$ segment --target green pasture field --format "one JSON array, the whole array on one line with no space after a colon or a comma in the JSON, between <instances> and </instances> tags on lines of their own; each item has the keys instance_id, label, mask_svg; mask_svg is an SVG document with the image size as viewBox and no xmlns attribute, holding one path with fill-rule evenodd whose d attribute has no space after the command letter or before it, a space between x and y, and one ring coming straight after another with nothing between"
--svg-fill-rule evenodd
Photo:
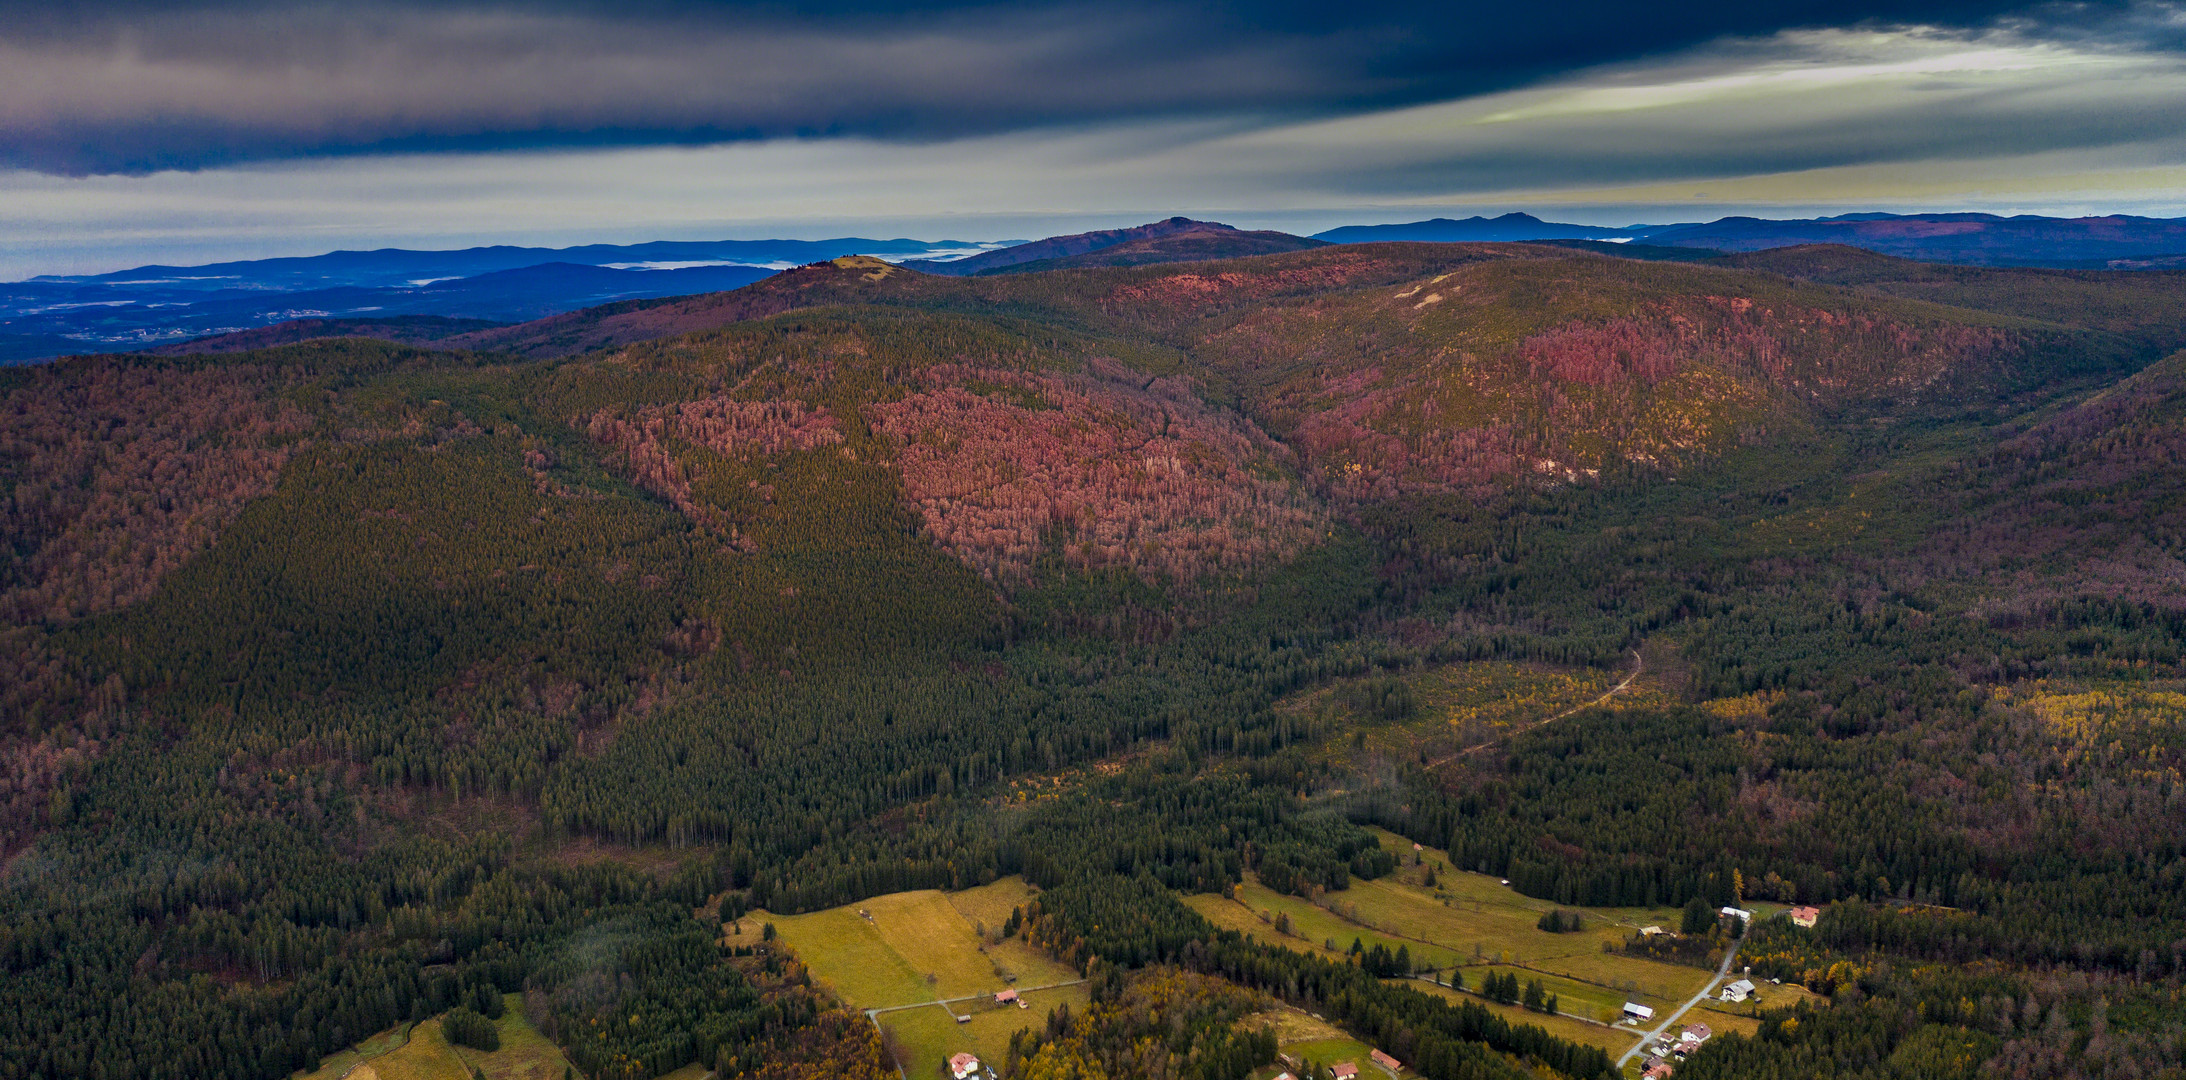
<instances>
[{"instance_id":1,"label":"green pasture field","mask_svg":"<svg viewBox=\"0 0 2186 1080\"><path fill-rule=\"evenodd\" d=\"M976 928L983 926L988 932L999 932L1006 924L1012 911L1029 903L1038 894L1021 876L1012 875L982 886L946 894L948 903L969 923Z\"/></svg>"},{"instance_id":2,"label":"green pasture field","mask_svg":"<svg viewBox=\"0 0 2186 1080\"><path fill-rule=\"evenodd\" d=\"M568 1063L558 1048L523 1017L521 995L506 994L504 1015L496 1021L501 1047L492 1053L451 1045L445 1038L437 1019L387 1030L352 1048L326 1058L316 1070L297 1074L294 1080L338 1080L346 1074L350 1080L471 1080L475 1067L492 1080L561 1080Z\"/></svg>"},{"instance_id":3,"label":"green pasture field","mask_svg":"<svg viewBox=\"0 0 2186 1080\"><path fill-rule=\"evenodd\" d=\"M1203 894L1185 901L1217 925L1304 952L1328 955L1324 943L1334 938L1340 955L1355 937L1365 946L1406 947L1417 962L1463 973L1469 987L1477 988L1490 971L1507 971L1523 982L1537 980L1558 997L1561 1010L1612 1022L1628 999L1663 1010L1681 1004L1713 977L1711 971L1607 952L1643 925L1676 925L1681 914L1674 908L1593 909L1566 907L1587 917L1584 930L1558 934L1538 929L1539 916L1560 906L1520 895L1490 876L1448 870L1446 853L1414 845L1393 833L1378 832L1384 844L1404 864L1397 873L1322 896L1320 904L1271 892L1250 878L1236 890L1236 901ZM1567 1017L1560 1022L1512 1008L1546 1027L1593 1028L1589 1044L1602 1045L1605 1033L1629 1046L1629 1037ZM1271 920L1277 911L1290 915L1293 936L1277 934ZM1430 888L1423 879L1432 867L1437 883Z\"/></svg>"},{"instance_id":4,"label":"green pasture field","mask_svg":"<svg viewBox=\"0 0 2186 1080\"><path fill-rule=\"evenodd\" d=\"M313 1070L305 1070L292 1074L291 1080L336 1080L359 1062L379 1057L402 1047L408 1040L411 1024L405 1023L374 1035L352 1047L328 1056Z\"/></svg>"},{"instance_id":5,"label":"green pasture field","mask_svg":"<svg viewBox=\"0 0 2186 1080\"><path fill-rule=\"evenodd\" d=\"M744 938L754 938L763 922L773 924L782 943L806 965L816 981L848 1005L867 1008L907 1005L936 999L938 987L928 985L919 971L889 945L875 924L856 914L856 908L840 908L793 916L773 916L757 912L743 919Z\"/></svg>"},{"instance_id":6,"label":"green pasture field","mask_svg":"<svg viewBox=\"0 0 2186 1080\"><path fill-rule=\"evenodd\" d=\"M1382 1075L1381 1071L1369 1062L1369 1045L1350 1038L1330 1038L1282 1046L1280 1051L1302 1061L1311 1061L1326 1066L1348 1061L1359 1065L1361 1077L1374 1077Z\"/></svg>"},{"instance_id":7,"label":"green pasture field","mask_svg":"<svg viewBox=\"0 0 2186 1080\"><path fill-rule=\"evenodd\" d=\"M1605 946L1620 946L1633 931L1647 925L1677 927L1681 913L1675 908L1577 908L1525 897L1485 875L1437 869L1434 888L1424 885L1425 867L1448 867L1446 853L1430 848L1419 849L1395 834L1377 830L1385 846L1407 863L1397 873L1327 895L1323 901L1361 923L1402 938L1427 940L1459 953L1463 965L1505 963L1582 982L1648 1004L1681 1003L1713 976L1710 971L1603 951ZM1538 929L1540 913L1560 908L1587 916L1585 929L1559 934ZM1778 906L1756 904L1757 917L1764 917ZM1415 854L1425 866L1408 865Z\"/></svg>"},{"instance_id":8,"label":"green pasture field","mask_svg":"<svg viewBox=\"0 0 2186 1080\"><path fill-rule=\"evenodd\" d=\"M1624 1002L1631 1001L1654 1008L1662 1015L1683 1003L1684 997L1673 1000L1648 994L1629 994L1617 989L1531 969L1500 965L1480 965L1461 968L1468 990L1477 991L1489 973L1516 975L1522 988L1528 981L1539 981L1547 992L1558 996L1560 1011L1587 1017L1605 1023L1613 1023L1621 1013Z\"/></svg>"},{"instance_id":9,"label":"green pasture field","mask_svg":"<svg viewBox=\"0 0 2186 1080\"><path fill-rule=\"evenodd\" d=\"M1575 933L1614 933L1614 940L1621 942L1625 934L1651 924L1674 930L1681 920L1681 910L1675 906L1590 908L1577 908L1521 895L1494 876L1452 869L1449 856L1442 849L1420 846L1388 830L1371 827L1386 849L1400 858L1399 871L1379 881L1393 885L1405 885L1436 903L1445 900L1469 910L1490 911L1498 909L1527 915L1524 929L1533 929L1533 922L1541 913L1557 909L1576 910L1589 917L1587 929ZM1436 887L1429 889L1421 882L1429 865L1435 869L1438 881ZM1757 905L1756 910L1776 910L1776 905ZM1413 865L1414 857L1420 858L1422 865Z\"/></svg>"},{"instance_id":10,"label":"green pasture field","mask_svg":"<svg viewBox=\"0 0 2186 1080\"><path fill-rule=\"evenodd\" d=\"M1067 1004L1073 1012L1083 1013L1089 1004L1089 994L1084 984L1023 993L1026 1007L995 1006L990 1002L960 1002L949 1006L935 1005L880 1014L878 1019L904 1057L904 1071L909 1080L935 1080L946 1077L946 1062L954 1053L969 1051L991 1066L1006 1057L1010 1036L1020 1029L1043 1026L1052 1009ZM954 1015L970 1014L970 1022L957 1024Z\"/></svg>"},{"instance_id":11,"label":"green pasture field","mask_svg":"<svg viewBox=\"0 0 2186 1080\"><path fill-rule=\"evenodd\" d=\"M1529 1011L1519 1006L1508 1006L1488 1001L1473 994L1415 980L1407 984L1423 992L1440 996L1455 1002L1462 1001L1476 1003L1497 1013L1513 1023L1535 1025L1554 1035L1579 1044L1598 1047L1615 1056L1630 1048L1637 1038L1638 1033L1563 1016L1550 1016Z\"/></svg>"},{"instance_id":12,"label":"green pasture field","mask_svg":"<svg viewBox=\"0 0 2186 1080\"><path fill-rule=\"evenodd\" d=\"M1680 1024L1705 1023L1717 1035L1735 1032L1750 1037L1757 1035L1762 1022L1756 1017L1718 1012L1701 1005L1685 1014Z\"/></svg>"},{"instance_id":13,"label":"green pasture field","mask_svg":"<svg viewBox=\"0 0 2186 1080\"><path fill-rule=\"evenodd\" d=\"M1050 1010L1065 1003L1082 1012L1089 1000L1083 985L1035 988L1079 981L1079 974L1017 938L993 943L1012 911L1036 895L1019 877L952 894L923 890L886 895L823 911L788 917L753 911L725 939L739 945L760 944L765 924L775 926L779 941L808 968L815 980L853 1009L890 1009L876 1018L905 1060L906 1075L916 1080L941 1076L948 1056L968 1050L986 1061L1000 1061L1015 1030L1043 1025ZM1023 994L1027 1008L993 1005L991 994L1014 986ZM956 1015L970 1015L970 1022L957 1024ZM928 1004L957 998L973 998L948 1004Z\"/></svg>"},{"instance_id":14,"label":"green pasture field","mask_svg":"<svg viewBox=\"0 0 2186 1080\"><path fill-rule=\"evenodd\" d=\"M823 911L793 916L777 916L758 911L745 916L731 942L756 944L764 924L773 923L781 940L826 988L847 1004L862 1009L894 1007L997 991L1012 986L1033 987L1077 980L1078 973L1017 939L982 946L974 920L998 934L1011 909L1032 895L1021 880L1013 878L953 896L932 889L890 894Z\"/></svg>"},{"instance_id":15,"label":"green pasture field","mask_svg":"<svg viewBox=\"0 0 2186 1080\"><path fill-rule=\"evenodd\" d=\"M1263 941L1310 953L1338 956L1346 954L1354 938L1369 950L1379 943L1393 952L1401 946L1409 949L1416 964L1447 967L1462 960L1456 951L1418 940L1387 934L1345 919L1302 898L1276 893L1258 884L1250 875L1236 890L1235 901L1208 893L1185 898L1187 903L1217 925L1249 933ZM1271 919L1276 912L1289 915L1294 933L1290 937L1277 933ZM1325 946L1331 938L1337 943L1333 954ZM1270 921L1260 921L1259 912L1269 912Z\"/></svg>"}]
</instances>

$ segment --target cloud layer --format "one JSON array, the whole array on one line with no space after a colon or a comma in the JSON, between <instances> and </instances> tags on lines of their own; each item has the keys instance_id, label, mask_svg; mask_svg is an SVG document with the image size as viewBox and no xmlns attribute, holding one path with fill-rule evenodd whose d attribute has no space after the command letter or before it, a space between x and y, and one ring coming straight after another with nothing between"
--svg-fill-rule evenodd
<instances>
[{"instance_id":1,"label":"cloud layer","mask_svg":"<svg viewBox=\"0 0 2186 1080\"><path fill-rule=\"evenodd\" d=\"M144 172L329 153L682 143L813 135L925 140L1148 117L1326 117L1495 91L1586 67L1689 47L1717 37L1874 20L1972 26L1994 20L2010 8L1951 0L1643 4L1589 0L1542 6L1500 3L1176 4L1098 0L1062 5L799 5L794 13L780 7L680 3L432 4L363 0L338 4L224 3L166 4L96 1L33 6L0 19L0 165L71 175Z\"/></svg>"},{"instance_id":2,"label":"cloud layer","mask_svg":"<svg viewBox=\"0 0 2186 1080\"><path fill-rule=\"evenodd\" d=\"M1679 22L1647 32L1682 44L1640 55L1543 20L1404 28L1368 5L1345 27L1320 26L1310 11L1215 35L1230 15L1215 9L953 9L880 16L840 7L821 24L667 5L612 21L581 5L425 17L413 9L101 8L78 19L0 21L0 276L399 244L560 243L680 236L917 235L982 240L1130 224L1178 212L1288 230L1524 207L1600 223L1872 209L2186 214L2186 11L2173 4L2021 11L1970 23L1873 21L1724 35ZM1550 71L1526 53L1562 33L1602 62ZM1514 43L1502 59L1457 64L1498 41Z\"/></svg>"}]
</instances>

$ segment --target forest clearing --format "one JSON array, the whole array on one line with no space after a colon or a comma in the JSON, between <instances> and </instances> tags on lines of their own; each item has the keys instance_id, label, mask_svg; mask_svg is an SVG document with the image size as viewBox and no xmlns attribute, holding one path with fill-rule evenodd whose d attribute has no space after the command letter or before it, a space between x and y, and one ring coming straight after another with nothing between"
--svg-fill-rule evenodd
<instances>
[{"instance_id":1,"label":"forest clearing","mask_svg":"<svg viewBox=\"0 0 2186 1080\"><path fill-rule=\"evenodd\" d=\"M921 890L877 896L861 902L802 915L778 916L755 910L733 924L724 939L737 946L763 945L766 925L820 984L852 1008L866 1011L899 1051L908 1076L931 1077L951 1054L965 1050L992 1060L1006 1051L1010 1035L1021 1028L1041 1026L1050 1010L1063 1005L1082 1011L1089 997L1077 972L1019 938L1000 936L1013 911L1036 895L1020 876L953 893ZM1019 989L1024 1006L996 1005L992 995L1007 989Z\"/></svg>"},{"instance_id":2,"label":"forest clearing","mask_svg":"<svg viewBox=\"0 0 2186 1080\"><path fill-rule=\"evenodd\" d=\"M500 1048L489 1052L450 1043L438 1018L392 1028L324 1060L317 1069L296 1074L297 1080L472 1080L474 1068L491 1080L562 1080L569 1064L560 1051L524 1017L522 995L506 994L503 1014L494 1020Z\"/></svg>"}]
</instances>

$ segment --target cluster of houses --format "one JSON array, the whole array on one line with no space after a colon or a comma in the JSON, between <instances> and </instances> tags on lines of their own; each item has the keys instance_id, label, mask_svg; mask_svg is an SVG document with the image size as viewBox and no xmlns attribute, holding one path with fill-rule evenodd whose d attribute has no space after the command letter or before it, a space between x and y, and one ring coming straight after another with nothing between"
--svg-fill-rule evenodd
<instances>
[{"instance_id":1,"label":"cluster of houses","mask_svg":"<svg viewBox=\"0 0 2186 1080\"><path fill-rule=\"evenodd\" d=\"M1665 1080L1672 1075L1676 1064L1703 1045L1714 1034L1706 1024L1695 1023L1685 1026L1675 1039L1665 1038L1648 1048L1649 1055L1643 1062L1643 1080ZM1748 978L1741 978L1724 985L1719 994L1720 1001L1731 1003L1741 1003L1755 1000L1758 992L1755 982ZM1784 913L1795 926L1812 929L1820 916L1820 909L1813 906L1797 906ZM1655 1012L1647 1006L1626 1002L1623 1012L1624 1020L1636 1024L1652 1020ZM1750 924L1754 914L1749 910L1726 906L1719 913L1725 917L1735 917ZM1641 932L1645 936L1663 932L1656 927L1645 927Z\"/></svg>"},{"instance_id":2,"label":"cluster of houses","mask_svg":"<svg viewBox=\"0 0 2186 1080\"><path fill-rule=\"evenodd\" d=\"M1681 1061L1712 1037L1713 1032L1705 1023L1694 1023L1686 1026L1674 1039L1666 1038L1649 1048L1649 1055L1643 1062L1643 1077L1647 1080L1662 1080L1670 1075L1674 1069L1674 1062Z\"/></svg>"}]
</instances>

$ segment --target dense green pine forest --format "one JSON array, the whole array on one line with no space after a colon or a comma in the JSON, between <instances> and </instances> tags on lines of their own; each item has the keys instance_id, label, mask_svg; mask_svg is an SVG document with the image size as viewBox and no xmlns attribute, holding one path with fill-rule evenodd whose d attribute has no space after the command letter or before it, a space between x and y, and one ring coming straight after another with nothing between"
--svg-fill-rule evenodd
<instances>
[{"instance_id":1,"label":"dense green pine forest","mask_svg":"<svg viewBox=\"0 0 2186 1080\"><path fill-rule=\"evenodd\" d=\"M1409 986L1388 953L1329 960L1215 926L1182 901L1247 881L1305 898L1393 872L1379 827L1550 904L1603 908L1783 902L1823 908L1812 933L1757 923L1742 961L1817 996L1694 1052L1679 1076L2186 1076L2186 551L2186 277L2075 274L2087 302L2059 303L2027 271L1951 271L1811 249L1672 266L1522 245L1358 245L1213 263L943 279L852 257L701 301L714 328L645 338L642 303L607 311L623 341L580 321L479 353L336 339L239 354L82 358L0 373L0 1078L281 1078L391 1026L432 1016L482 1042L509 993L585 1077L644 1080L688 1066L753 1077L893 1074L878 1037L781 950L722 945L720 923L1019 875L1041 892L1008 929L1091 979L1092 1005L1013 1039L1007 1075L1244 1077L1275 1059L1274 1039L1241 1020L1270 1001L1300 1006L1435 1077L1622 1076L1614 1054ZM1414 688L1431 673L1489 661L1644 678L1648 690L1460 744Z\"/></svg>"}]
</instances>

